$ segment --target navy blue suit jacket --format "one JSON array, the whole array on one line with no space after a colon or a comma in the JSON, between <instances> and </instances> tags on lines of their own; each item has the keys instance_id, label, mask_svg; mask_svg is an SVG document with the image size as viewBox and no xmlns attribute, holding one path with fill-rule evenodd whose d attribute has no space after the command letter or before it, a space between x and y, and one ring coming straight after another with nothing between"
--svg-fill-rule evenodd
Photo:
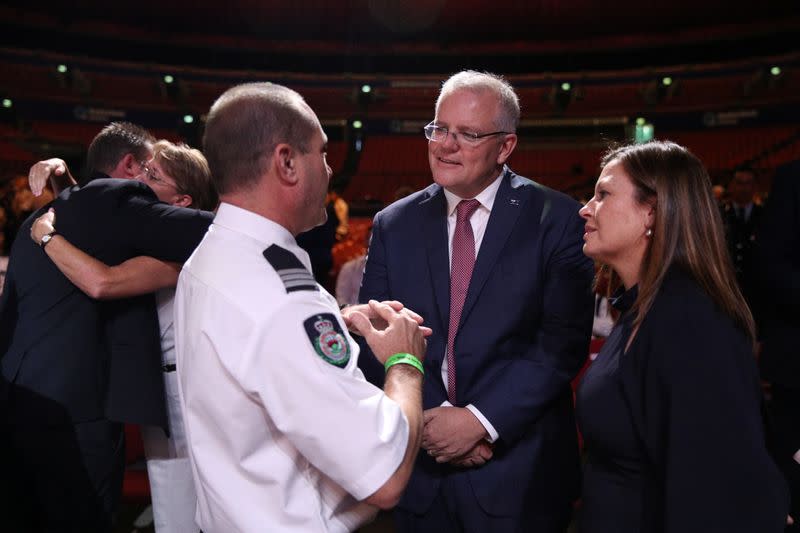
<instances>
[{"instance_id":1,"label":"navy blue suit jacket","mask_svg":"<svg viewBox=\"0 0 800 533\"><path fill-rule=\"evenodd\" d=\"M566 196L515 174L506 167L476 260L455 343L458 406L475 405L500 434L491 460L484 466L470 470L469 477L475 496L485 512L496 515L516 516L525 505L543 513L561 512L578 493L580 472L570 383L587 357L592 320L592 262L582 254L583 222L578 214L579 204ZM449 260L444 189L435 184L389 206L375 217L360 301L395 299L421 314L432 329L425 360L424 409L440 406L448 398L440 371L446 347L449 318ZM426 454L420 454L413 474L400 506L418 514L428 509L436 495L441 478L454 467L438 464Z\"/></svg>"},{"instance_id":2,"label":"navy blue suit jacket","mask_svg":"<svg viewBox=\"0 0 800 533\"><path fill-rule=\"evenodd\" d=\"M39 210L26 220L13 244L5 286L0 304L0 366L3 380L24 391L26 398L39 398L59 408L51 411L52 422L62 422L65 416L74 423L105 418L121 421L166 426L166 417L158 324L153 295L108 302L93 301L68 280L29 236L32 222L50 206L56 209L56 229L73 244L105 263L114 265L137 255L147 255L175 262L184 262L202 238L213 217L212 213L173 207L158 201L152 190L142 183L128 180L97 179L82 187L75 186L62 192L51 204ZM34 404L15 404L9 414L18 423L46 424L48 414L25 414Z\"/></svg>"}]
</instances>

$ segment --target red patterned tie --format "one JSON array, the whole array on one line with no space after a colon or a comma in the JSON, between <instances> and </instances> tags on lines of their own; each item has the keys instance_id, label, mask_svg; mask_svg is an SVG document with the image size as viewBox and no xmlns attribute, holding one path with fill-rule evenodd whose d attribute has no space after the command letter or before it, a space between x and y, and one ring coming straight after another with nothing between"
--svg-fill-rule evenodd
<instances>
[{"instance_id":1,"label":"red patterned tie","mask_svg":"<svg viewBox=\"0 0 800 533\"><path fill-rule=\"evenodd\" d=\"M446 355L448 368L447 374L448 384L448 400L451 404L456 405L456 367L454 349L454 343L470 281L475 261L475 241L470 219L475 210L481 205L479 201L472 199L470 200L462 200L457 206L457 219L452 244L451 276L450 280L450 314Z\"/></svg>"}]
</instances>

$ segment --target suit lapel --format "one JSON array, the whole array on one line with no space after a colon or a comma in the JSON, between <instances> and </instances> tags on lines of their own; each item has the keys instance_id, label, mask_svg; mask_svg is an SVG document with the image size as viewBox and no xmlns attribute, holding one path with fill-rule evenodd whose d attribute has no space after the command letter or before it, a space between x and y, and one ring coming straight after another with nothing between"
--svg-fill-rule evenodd
<instances>
[{"instance_id":1,"label":"suit lapel","mask_svg":"<svg viewBox=\"0 0 800 533\"><path fill-rule=\"evenodd\" d=\"M526 208L524 204L526 198L522 188L513 189L511 185L512 172L506 169L496 196L475 264L460 321L459 328L463 324L470 311L477 301L479 295L492 270L496 267L498 258L522 210Z\"/></svg>"},{"instance_id":2,"label":"suit lapel","mask_svg":"<svg viewBox=\"0 0 800 533\"><path fill-rule=\"evenodd\" d=\"M423 212L421 228L425 235L425 239L430 277L439 314L440 323L444 325L448 324L449 318L449 288L450 284L448 243L446 209L446 201L443 191L440 186L435 186L429 197L419 204Z\"/></svg>"}]
</instances>

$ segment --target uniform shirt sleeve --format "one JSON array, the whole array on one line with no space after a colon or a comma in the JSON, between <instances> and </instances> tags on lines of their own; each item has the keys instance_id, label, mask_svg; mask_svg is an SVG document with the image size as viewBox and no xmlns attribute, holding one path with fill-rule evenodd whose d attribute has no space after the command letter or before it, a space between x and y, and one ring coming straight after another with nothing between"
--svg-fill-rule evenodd
<instances>
[{"instance_id":1,"label":"uniform shirt sleeve","mask_svg":"<svg viewBox=\"0 0 800 533\"><path fill-rule=\"evenodd\" d=\"M299 291L289 295L273 314L258 325L244 356L239 373L244 387L258 397L275 426L309 462L359 500L363 500L379 489L400 465L406 450L409 432L407 420L398 405L380 390L366 381L357 366L358 346L348 334L338 311L325 303L321 294L314 291ZM323 351L316 347L319 332L313 328L314 323L333 318L336 330L346 344L349 359L341 367L325 360Z\"/></svg>"}]
</instances>

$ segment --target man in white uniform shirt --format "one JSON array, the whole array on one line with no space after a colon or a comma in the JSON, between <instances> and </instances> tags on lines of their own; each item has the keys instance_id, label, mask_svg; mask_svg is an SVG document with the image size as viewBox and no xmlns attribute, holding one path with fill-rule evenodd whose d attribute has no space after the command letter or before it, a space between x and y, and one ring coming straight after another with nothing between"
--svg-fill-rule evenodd
<instances>
[{"instance_id":1,"label":"man in white uniform shirt","mask_svg":"<svg viewBox=\"0 0 800 533\"><path fill-rule=\"evenodd\" d=\"M422 365L427 328L419 327L420 317L376 301L347 310L343 319L333 297L313 281L308 255L296 244L294 236L323 222L330 169L325 160L326 138L315 114L295 91L268 82L236 86L222 95L210 109L203 144L222 202L214 223L180 275L175 303L175 329L180 393L198 499L197 522L205 533L280 531L350 531L397 502L407 482L420 442ZM387 366L385 393L366 382L357 366L358 350L345 325L362 332L377 358ZM378 332L368 320L384 319L386 328Z\"/></svg>"}]
</instances>

